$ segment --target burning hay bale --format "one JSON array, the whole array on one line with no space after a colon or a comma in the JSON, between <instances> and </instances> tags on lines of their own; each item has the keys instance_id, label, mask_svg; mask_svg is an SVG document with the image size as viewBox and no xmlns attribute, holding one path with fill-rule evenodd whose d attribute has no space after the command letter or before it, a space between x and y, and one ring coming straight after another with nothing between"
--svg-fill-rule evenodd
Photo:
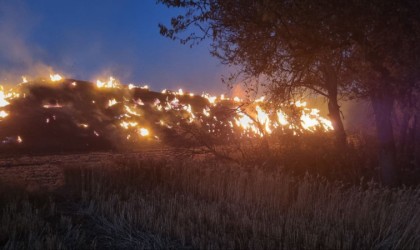
<instances>
[{"instance_id":1,"label":"burning hay bale","mask_svg":"<svg viewBox=\"0 0 420 250\"><path fill-rule=\"evenodd\" d=\"M141 87L120 85L111 77L108 82L99 81L95 84L90 82L62 78L58 75L52 75L50 80L41 78L19 85L17 89L6 92L0 91L0 146L3 152L18 151L40 152L63 151L117 150L138 149L142 147L161 144L175 146L189 146L194 147L233 143L242 138L257 138L277 132L292 131L295 135L304 131L331 130L331 122L319 116L317 109L309 109L301 102L292 105L299 109L300 125L293 122L283 110L266 110L262 108L263 99L257 100L251 104L246 105L237 98L214 97L206 94L199 96L179 90L175 92L165 90L161 92L150 91L147 86Z\"/></svg>"}]
</instances>

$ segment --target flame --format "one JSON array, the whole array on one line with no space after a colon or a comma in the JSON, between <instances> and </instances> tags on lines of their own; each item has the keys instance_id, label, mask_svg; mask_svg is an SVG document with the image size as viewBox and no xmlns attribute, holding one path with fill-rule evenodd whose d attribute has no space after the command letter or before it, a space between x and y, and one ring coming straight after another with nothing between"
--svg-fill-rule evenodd
<instances>
[{"instance_id":1,"label":"flame","mask_svg":"<svg viewBox=\"0 0 420 250\"><path fill-rule=\"evenodd\" d=\"M57 103L55 104L49 104L43 105L43 108L49 109L52 108L62 108L63 106Z\"/></svg>"},{"instance_id":2,"label":"flame","mask_svg":"<svg viewBox=\"0 0 420 250\"><path fill-rule=\"evenodd\" d=\"M236 96L233 98L234 102L242 102L242 100L238 97Z\"/></svg>"},{"instance_id":3,"label":"flame","mask_svg":"<svg viewBox=\"0 0 420 250\"><path fill-rule=\"evenodd\" d=\"M305 102L303 102L299 100L295 103L295 106L299 108L302 107L306 107L307 103Z\"/></svg>"},{"instance_id":4,"label":"flame","mask_svg":"<svg viewBox=\"0 0 420 250\"><path fill-rule=\"evenodd\" d=\"M210 108L206 106L203 110L203 114L208 117L210 116Z\"/></svg>"},{"instance_id":5,"label":"flame","mask_svg":"<svg viewBox=\"0 0 420 250\"><path fill-rule=\"evenodd\" d=\"M9 105L10 104L7 100L6 101L7 97L4 92L1 86L0 91L0 107L4 107Z\"/></svg>"},{"instance_id":6,"label":"flame","mask_svg":"<svg viewBox=\"0 0 420 250\"><path fill-rule=\"evenodd\" d=\"M144 137L149 135L150 134L148 129L144 128L140 128L138 132L139 132L140 135Z\"/></svg>"},{"instance_id":7,"label":"flame","mask_svg":"<svg viewBox=\"0 0 420 250\"><path fill-rule=\"evenodd\" d=\"M140 126L146 118L148 108L161 112L165 121L150 117L151 121L145 124L156 124L164 128L175 129L181 123L171 121L169 117L174 117L188 123L200 126L210 133L221 132L220 128L226 128L232 133L239 133L240 136L253 138L266 136L277 131L284 132L288 130L296 135L304 132L327 131L333 130L331 121L321 116L319 109L309 109L305 101L298 100L289 104L298 112L300 120L291 119L282 105L280 109L268 108L266 97L262 96L251 102L244 103L242 99L236 96L232 98L227 97L223 94L219 96L214 96L204 93L201 97L208 101L204 106L195 106L187 101L194 99L178 97L187 95L199 100L201 96L195 97L193 93L180 89L175 92L164 89L161 93L167 95L156 98L152 102L146 97L144 103L140 98L131 96L127 97L109 99L105 108L111 107L119 103L125 110L114 116L117 120L118 128L125 132L123 137L134 141L133 132L142 137L150 136L150 130ZM0 91L0 108L8 106L14 98L21 97L18 92L11 91L5 92L1 86ZM96 84L97 88L121 88L116 79L111 76L108 81L97 80ZM235 110L234 114L218 116L218 108L222 102ZM63 107L60 103L42 105L47 109ZM10 115L8 110L0 110L0 120ZM63 78L58 74L50 75L51 81L59 81ZM149 90L149 86L138 87L130 83L126 88L130 89L137 88ZM154 139L158 140L158 131L151 127ZM76 123L79 128L88 128L89 124ZM55 116L46 119L45 123L51 123L52 119L55 120ZM94 136L101 136L97 131L93 130ZM72 82L70 86L77 86L77 82ZM23 76L22 81L28 81ZM90 101L95 104L95 99ZM119 109L112 110L116 113ZM12 141L16 142L15 136Z\"/></svg>"},{"instance_id":8,"label":"flame","mask_svg":"<svg viewBox=\"0 0 420 250\"><path fill-rule=\"evenodd\" d=\"M237 113L239 117L234 119L237 126L241 127L244 131L249 133L249 132L262 136L262 135L257 126L255 126L255 124L253 120L246 114L240 111L237 112Z\"/></svg>"},{"instance_id":9,"label":"flame","mask_svg":"<svg viewBox=\"0 0 420 250\"><path fill-rule=\"evenodd\" d=\"M143 101L139 98L135 101L138 105L143 106L145 105Z\"/></svg>"},{"instance_id":10,"label":"flame","mask_svg":"<svg viewBox=\"0 0 420 250\"><path fill-rule=\"evenodd\" d=\"M208 94L203 94L202 97L206 98L209 102L210 104L214 105L216 104L217 96L211 96Z\"/></svg>"},{"instance_id":11,"label":"flame","mask_svg":"<svg viewBox=\"0 0 420 250\"><path fill-rule=\"evenodd\" d=\"M97 87L100 88L118 88L119 86L119 85L116 81L116 79L111 76L110 76L108 81L106 82L104 82L98 79L96 82Z\"/></svg>"},{"instance_id":12,"label":"flame","mask_svg":"<svg viewBox=\"0 0 420 250\"><path fill-rule=\"evenodd\" d=\"M282 110L278 110L277 113L278 119L278 123L279 121L280 125L284 126L290 123L288 122L287 118L287 116Z\"/></svg>"},{"instance_id":13,"label":"flame","mask_svg":"<svg viewBox=\"0 0 420 250\"><path fill-rule=\"evenodd\" d=\"M53 82L61 81L63 79L61 75L57 74L50 74L50 80Z\"/></svg>"},{"instance_id":14,"label":"flame","mask_svg":"<svg viewBox=\"0 0 420 250\"><path fill-rule=\"evenodd\" d=\"M22 83L27 83L28 81L26 77L24 76L20 77L22 78Z\"/></svg>"},{"instance_id":15,"label":"flame","mask_svg":"<svg viewBox=\"0 0 420 250\"><path fill-rule=\"evenodd\" d=\"M269 116L261 107L257 106L256 105L257 117L257 121L264 127L265 131L266 132L270 134L272 133L271 126L271 121Z\"/></svg>"},{"instance_id":16,"label":"flame","mask_svg":"<svg viewBox=\"0 0 420 250\"><path fill-rule=\"evenodd\" d=\"M0 111L0 118L4 118L8 116L9 114L8 113L4 111Z\"/></svg>"},{"instance_id":17,"label":"flame","mask_svg":"<svg viewBox=\"0 0 420 250\"><path fill-rule=\"evenodd\" d=\"M257 103L259 103L264 102L265 98L265 96L262 96L254 101Z\"/></svg>"},{"instance_id":18,"label":"flame","mask_svg":"<svg viewBox=\"0 0 420 250\"><path fill-rule=\"evenodd\" d=\"M118 103L115 98L114 99L110 99L108 102L108 107L111 107L117 104Z\"/></svg>"},{"instance_id":19,"label":"flame","mask_svg":"<svg viewBox=\"0 0 420 250\"><path fill-rule=\"evenodd\" d=\"M130 108L129 106L125 105L125 109L127 112L128 113L135 116L142 116L140 114Z\"/></svg>"},{"instance_id":20,"label":"flame","mask_svg":"<svg viewBox=\"0 0 420 250\"><path fill-rule=\"evenodd\" d=\"M306 130L313 131L315 131L317 127L322 127L326 130L333 130L332 123L328 120L319 116L319 110L317 109L312 109L309 114L304 112L305 110L302 111L302 114L300 118L302 127Z\"/></svg>"},{"instance_id":21,"label":"flame","mask_svg":"<svg viewBox=\"0 0 420 250\"><path fill-rule=\"evenodd\" d=\"M129 129L131 127L135 127L139 124L136 122L126 122L124 121L120 123L120 126L124 128L125 129Z\"/></svg>"}]
</instances>

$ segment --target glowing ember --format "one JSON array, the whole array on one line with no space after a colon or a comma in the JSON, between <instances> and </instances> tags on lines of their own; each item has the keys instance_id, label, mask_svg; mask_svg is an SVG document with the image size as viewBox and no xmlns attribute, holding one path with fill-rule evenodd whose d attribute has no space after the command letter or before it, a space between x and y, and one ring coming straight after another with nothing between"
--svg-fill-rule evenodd
<instances>
[{"instance_id":1,"label":"glowing ember","mask_svg":"<svg viewBox=\"0 0 420 250\"><path fill-rule=\"evenodd\" d=\"M125 104L125 109L127 112L128 113L135 116L141 116L141 115L126 105Z\"/></svg>"},{"instance_id":2,"label":"glowing ember","mask_svg":"<svg viewBox=\"0 0 420 250\"><path fill-rule=\"evenodd\" d=\"M118 103L115 98L108 101L108 107L111 107L117 104Z\"/></svg>"},{"instance_id":3,"label":"glowing ember","mask_svg":"<svg viewBox=\"0 0 420 250\"><path fill-rule=\"evenodd\" d=\"M208 117L210 116L210 108L209 107L205 107L203 110L203 114Z\"/></svg>"},{"instance_id":4,"label":"glowing ember","mask_svg":"<svg viewBox=\"0 0 420 250\"><path fill-rule=\"evenodd\" d=\"M4 118L8 116L9 114L8 113L4 111L0 111L0 118Z\"/></svg>"},{"instance_id":5,"label":"glowing ember","mask_svg":"<svg viewBox=\"0 0 420 250\"><path fill-rule=\"evenodd\" d=\"M144 137L149 135L149 130L145 128L140 128L139 130L139 134Z\"/></svg>"},{"instance_id":6,"label":"glowing ember","mask_svg":"<svg viewBox=\"0 0 420 250\"><path fill-rule=\"evenodd\" d=\"M52 108L62 108L63 106L57 103L58 104L51 104L53 105L49 104L43 105L43 108L49 109Z\"/></svg>"}]
</instances>

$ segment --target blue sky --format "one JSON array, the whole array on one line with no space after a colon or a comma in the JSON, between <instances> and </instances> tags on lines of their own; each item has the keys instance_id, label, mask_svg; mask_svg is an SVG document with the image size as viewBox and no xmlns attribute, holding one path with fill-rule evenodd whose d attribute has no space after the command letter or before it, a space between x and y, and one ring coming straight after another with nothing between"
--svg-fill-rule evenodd
<instances>
[{"instance_id":1,"label":"blue sky","mask_svg":"<svg viewBox=\"0 0 420 250\"><path fill-rule=\"evenodd\" d=\"M159 34L158 23L169 23L170 17L180 12L161 5L156 5L155 0L72 0L0 0L0 82L12 81L13 76L42 74L44 68L51 68L55 71L74 78L86 80L93 80L100 76L113 75L125 83L146 83L156 90L182 88L198 92L206 91L213 93L225 92L226 88L221 82L221 76L229 71L209 54L210 44L206 42L192 48L167 39Z\"/></svg>"}]
</instances>

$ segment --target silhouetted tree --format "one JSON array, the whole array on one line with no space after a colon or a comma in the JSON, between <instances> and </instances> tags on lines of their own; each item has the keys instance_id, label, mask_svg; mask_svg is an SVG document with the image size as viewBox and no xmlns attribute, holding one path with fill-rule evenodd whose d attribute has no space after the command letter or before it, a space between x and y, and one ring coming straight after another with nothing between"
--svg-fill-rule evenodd
<instances>
[{"instance_id":1,"label":"silhouetted tree","mask_svg":"<svg viewBox=\"0 0 420 250\"><path fill-rule=\"evenodd\" d=\"M206 38L212 38L212 54L221 59L223 63L242 67L241 72L247 77L257 78L263 76L270 94L273 98L282 101L287 100L297 92L310 91L323 96L328 100L329 115L333 124L338 144L343 146L346 142L346 135L341 117L338 99L341 87L349 83L346 78L344 65L347 55L341 48L325 38L325 33L330 31L328 26L319 26L313 19L319 18L309 11L305 14L301 14L303 2L311 3L311 1L303 1L297 4L286 1L263 1L244 0L240 1L158 1L172 7L183 7L188 9L185 15L172 18L170 30L165 25L160 25L161 33L173 39L178 39L183 43L194 44ZM178 38L178 34L190 28L190 26L196 26L200 32L193 32L182 38Z\"/></svg>"},{"instance_id":2,"label":"silhouetted tree","mask_svg":"<svg viewBox=\"0 0 420 250\"><path fill-rule=\"evenodd\" d=\"M186 14L172 18L170 28L160 24L161 34L173 39L178 39L185 44L193 44L208 38L212 39L212 54L220 58L224 63L241 66L245 75L255 77L264 76L269 82L269 88L274 96L289 96L303 89L312 91L326 97L330 114L336 133L338 142L345 143L345 134L340 115L338 97L343 96L349 98L369 98L374 111L379 145L379 158L382 180L386 185L395 185L398 181L398 172L395 155L395 146L391 116L396 101L405 102L398 93L406 93L418 86L418 79L420 36L420 3L416 0L390 1L377 0L365 1L352 0L344 1L276 0L157 0L169 7L180 7L186 9ZM183 37L177 36L190 28L192 32Z\"/></svg>"}]
</instances>

